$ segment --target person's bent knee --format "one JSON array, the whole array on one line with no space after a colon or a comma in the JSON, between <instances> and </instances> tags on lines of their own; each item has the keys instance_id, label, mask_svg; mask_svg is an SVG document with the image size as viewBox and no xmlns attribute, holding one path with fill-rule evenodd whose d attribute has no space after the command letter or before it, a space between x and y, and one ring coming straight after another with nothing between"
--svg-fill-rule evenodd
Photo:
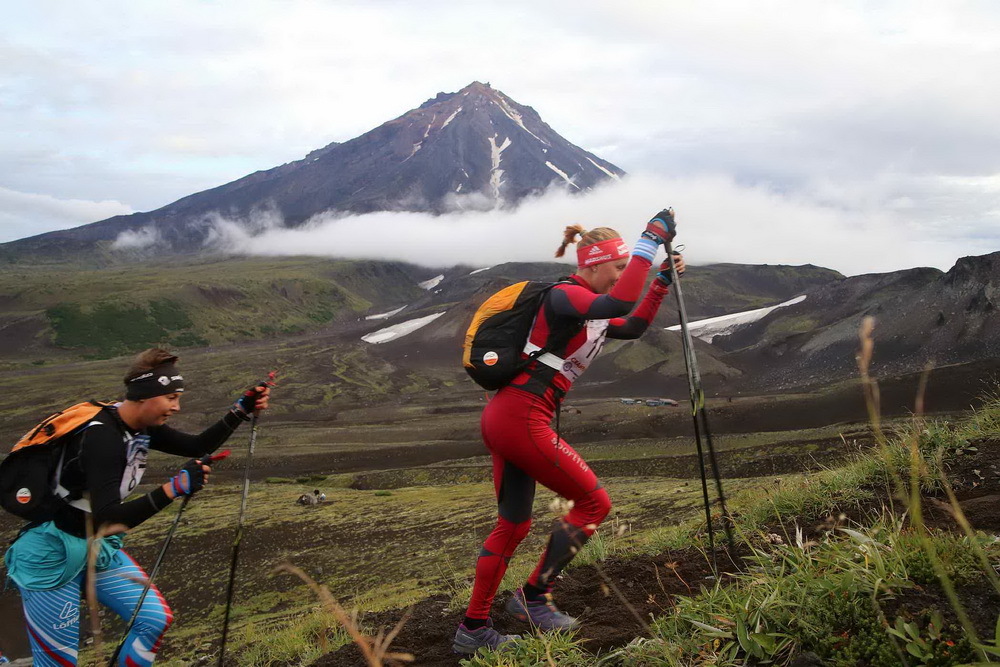
<instances>
[{"instance_id":1,"label":"person's bent knee","mask_svg":"<svg viewBox=\"0 0 1000 667\"><path fill-rule=\"evenodd\" d=\"M161 598L159 602L151 604L148 598L136 621L136 626L142 627L140 633L148 637L157 638L162 637L172 625L174 620L173 612L165 600Z\"/></svg>"},{"instance_id":2,"label":"person's bent knee","mask_svg":"<svg viewBox=\"0 0 1000 667\"><path fill-rule=\"evenodd\" d=\"M512 533L512 539L518 543L519 543L529 534L532 523L532 519L515 524Z\"/></svg>"},{"instance_id":3,"label":"person's bent knee","mask_svg":"<svg viewBox=\"0 0 1000 667\"><path fill-rule=\"evenodd\" d=\"M485 550L493 554L498 554L508 558L512 556L516 548L529 532L532 524L531 519L521 522L515 523L499 516L497 525L484 543Z\"/></svg>"},{"instance_id":4,"label":"person's bent knee","mask_svg":"<svg viewBox=\"0 0 1000 667\"><path fill-rule=\"evenodd\" d=\"M136 621L136 633L142 636L150 638L155 640L161 638L173 624L173 616L168 614L164 617L159 616L156 618L145 618Z\"/></svg>"},{"instance_id":5,"label":"person's bent knee","mask_svg":"<svg viewBox=\"0 0 1000 667\"><path fill-rule=\"evenodd\" d=\"M592 496L594 503L594 507L593 511L595 520L594 523L600 524L610 512L612 505L610 497L606 490L602 487L595 492Z\"/></svg>"},{"instance_id":6,"label":"person's bent knee","mask_svg":"<svg viewBox=\"0 0 1000 667\"><path fill-rule=\"evenodd\" d=\"M589 534L595 530L610 512L612 505L608 494L604 488L600 488L589 494L586 498L576 502L573 509L567 518L571 524L581 527Z\"/></svg>"}]
</instances>

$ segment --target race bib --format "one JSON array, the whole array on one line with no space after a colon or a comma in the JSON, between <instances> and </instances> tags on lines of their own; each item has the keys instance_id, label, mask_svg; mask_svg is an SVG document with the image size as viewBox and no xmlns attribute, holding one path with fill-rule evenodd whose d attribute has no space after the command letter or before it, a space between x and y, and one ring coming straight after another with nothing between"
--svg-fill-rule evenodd
<instances>
[{"instance_id":1,"label":"race bib","mask_svg":"<svg viewBox=\"0 0 1000 667\"><path fill-rule=\"evenodd\" d=\"M127 432L123 437L126 447L126 466L122 478L120 489L120 496L122 500L131 494L140 483L145 471L149 449L149 436L145 434L133 436Z\"/></svg>"},{"instance_id":2,"label":"race bib","mask_svg":"<svg viewBox=\"0 0 1000 667\"><path fill-rule=\"evenodd\" d=\"M606 335L610 320L588 320L585 327L586 341L576 350L565 358L559 372L571 382L575 381L583 373L596 357L603 347L606 339Z\"/></svg>"}]
</instances>

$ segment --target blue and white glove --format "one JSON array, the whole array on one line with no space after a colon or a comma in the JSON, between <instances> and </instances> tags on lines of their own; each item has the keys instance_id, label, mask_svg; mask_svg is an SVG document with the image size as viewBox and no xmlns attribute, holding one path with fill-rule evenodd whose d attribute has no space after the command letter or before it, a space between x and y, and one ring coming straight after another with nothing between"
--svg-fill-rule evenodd
<instances>
[{"instance_id":1,"label":"blue and white glove","mask_svg":"<svg viewBox=\"0 0 1000 667\"><path fill-rule=\"evenodd\" d=\"M175 497L185 496L189 496L202 489L205 483L205 472L202 466L204 465L201 460L192 459L185 464L181 469L170 481L171 487Z\"/></svg>"}]
</instances>

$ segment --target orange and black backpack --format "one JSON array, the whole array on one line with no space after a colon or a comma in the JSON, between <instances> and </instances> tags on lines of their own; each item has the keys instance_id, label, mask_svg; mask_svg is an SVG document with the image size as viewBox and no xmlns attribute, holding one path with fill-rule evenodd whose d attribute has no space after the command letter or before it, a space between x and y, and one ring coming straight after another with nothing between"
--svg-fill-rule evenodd
<instances>
[{"instance_id":1,"label":"orange and black backpack","mask_svg":"<svg viewBox=\"0 0 1000 667\"><path fill-rule=\"evenodd\" d=\"M511 285L491 295L477 310L467 331L463 347L463 364L467 372L474 381L486 390L498 390L514 379L530 362L549 351L553 344L531 352L525 360L521 357L539 309L545 297L554 286L562 284L575 284L571 281L563 280L556 282L524 281Z\"/></svg>"},{"instance_id":2,"label":"orange and black backpack","mask_svg":"<svg viewBox=\"0 0 1000 667\"><path fill-rule=\"evenodd\" d=\"M64 444L86 427L97 414L114 404L92 401L77 404L49 416L22 437L0 464L0 507L28 521L45 521L51 519L54 510L68 495L68 491L59 485L65 449Z\"/></svg>"}]
</instances>

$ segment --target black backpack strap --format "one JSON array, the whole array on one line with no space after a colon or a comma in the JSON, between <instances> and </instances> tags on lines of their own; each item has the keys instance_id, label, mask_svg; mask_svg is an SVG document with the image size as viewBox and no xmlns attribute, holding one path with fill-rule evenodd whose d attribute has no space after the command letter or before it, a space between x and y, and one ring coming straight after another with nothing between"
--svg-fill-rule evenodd
<instances>
[{"instance_id":1,"label":"black backpack strap","mask_svg":"<svg viewBox=\"0 0 1000 667\"><path fill-rule=\"evenodd\" d=\"M549 338L544 346L530 353L520 366L518 372L526 372L529 376L529 381L520 387L538 395L544 394L550 387L556 394L557 406L566 394L553 385L554 377L558 370L544 363L537 364L535 368L531 369L527 367L539 357L552 351L566 346L582 329L585 325L586 320L580 320L578 326L569 326L560 331L551 332ZM544 308L553 288L559 285L572 285L579 284L567 277L562 277L548 288L541 300L539 306L539 310ZM528 335L534 328L534 320Z\"/></svg>"},{"instance_id":2,"label":"black backpack strap","mask_svg":"<svg viewBox=\"0 0 1000 667\"><path fill-rule=\"evenodd\" d=\"M65 494L57 493L66 503L72 503L80 500L83 496L84 489L65 486L64 477L66 470L72 465L76 465L78 474L82 476L82 466L81 462L82 452L82 438L84 433L90 425L90 421L65 436L64 442L60 445L62 450L58 473L60 484ZM90 402L96 406L101 406L102 410L95 414L92 420L103 414L109 415L112 422L124 433L126 428L114 404L108 404L91 399Z\"/></svg>"}]
</instances>

